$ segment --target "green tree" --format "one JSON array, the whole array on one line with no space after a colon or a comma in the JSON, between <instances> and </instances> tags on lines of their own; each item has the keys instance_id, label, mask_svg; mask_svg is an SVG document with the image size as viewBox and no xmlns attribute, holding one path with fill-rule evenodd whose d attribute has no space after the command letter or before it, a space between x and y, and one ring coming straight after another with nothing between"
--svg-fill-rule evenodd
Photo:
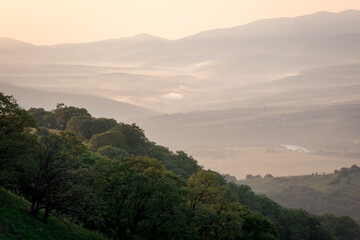
<instances>
[{"instance_id":1,"label":"green tree","mask_svg":"<svg viewBox=\"0 0 360 240\"><path fill-rule=\"evenodd\" d=\"M130 154L146 156L147 155L146 146L146 145L149 141L146 137L143 130L140 128L135 124L129 124L121 123L116 126L109 131L114 131L121 132L125 137L125 143L127 147Z\"/></svg>"},{"instance_id":2,"label":"green tree","mask_svg":"<svg viewBox=\"0 0 360 240\"><path fill-rule=\"evenodd\" d=\"M106 146L110 146L125 150L125 151L129 150L125 142L125 137L121 132L117 131L108 131L103 133L97 134L95 134L90 140L91 149L95 150L95 151L101 147Z\"/></svg>"},{"instance_id":3,"label":"green tree","mask_svg":"<svg viewBox=\"0 0 360 240\"><path fill-rule=\"evenodd\" d=\"M6 168L15 164L17 159L23 154L27 151L27 150L33 143L34 138L30 132L30 127L36 127L36 123L33 117L24 110L25 109L20 108L15 99L11 96L7 96L0 92L0 160L0 172Z\"/></svg>"},{"instance_id":4,"label":"green tree","mask_svg":"<svg viewBox=\"0 0 360 240\"><path fill-rule=\"evenodd\" d=\"M293 209L287 209L281 206L264 195L258 195L253 192L249 186L245 185L239 185L232 183L227 184L237 196L239 202L247 206L252 210L260 213L271 220L275 224L280 240L305 239L317 240L324 239L333 239L328 231L316 218L316 217L303 210Z\"/></svg>"},{"instance_id":5,"label":"green tree","mask_svg":"<svg viewBox=\"0 0 360 240\"><path fill-rule=\"evenodd\" d=\"M42 108L30 108L28 111L36 120L39 127L44 127L52 129L56 128L56 121L54 115L54 113L49 111L46 111Z\"/></svg>"},{"instance_id":6,"label":"green tree","mask_svg":"<svg viewBox=\"0 0 360 240\"><path fill-rule=\"evenodd\" d=\"M344 239L359 240L360 238L360 228L359 226L354 220L347 216L337 217L331 214L326 214L320 217L319 218L319 219L326 228L330 230L330 231L333 235L334 236L341 240Z\"/></svg>"},{"instance_id":7,"label":"green tree","mask_svg":"<svg viewBox=\"0 0 360 240\"><path fill-rule=\"evenodd\" d=\"M200 170L188 179L188 186L192 193L188 203L193 211L192 216L191 223L195 228L200 239L276 239L276 231L274 226L269 220L258 214L251 212L247 207L242 205L238 202L235 194L226 185L224 178L216 172Z\"/></svg>"},{"instance_id":8,"label":"green tree","mask_svg":"<svg viewBox=\"0 0 360 240\"><path fill-rule=\"evenodd\" d=\"M125 150L120 148L107 145L105 146L103 146L97 149L96 153L101 154L99 155L105 156L111 159L113 159L119 157L129 157L129 154Z\"/></svg>"},{"instance_id":9,"label":"green tree","mask_svg":"<svg viewBox=\"0 0 360 240\"><path fill-rule=\"evenodd\" d=\"M70 119L67 123L66 130L76 133L77 135L83 139L89 140L93 135L105 132L116 126L117 122L113 119L101 118L93 118L89 116L75 116Z\"/></svg>"},{"instance_id":10,"label":"green tree","mask_svg":"<svg viewBox=\"0 0 360 240\"><path fill-rule=\"evenodd\" d=\"M40 209L46 209L42 220L46 222L48 217L52 210L60 210L66 207L79 196L80 189L76 189L74 182L79 178L80 156L84 153L86 148L82 144L73 134L66 132L58 134L51 134L48 136L39 136L38 142L27 157L28 161L25 167L22 182L22 191L26 197L31 201L31 212L35 218L38 214Z\"/></svg>"},{"instance_id":11,"label":"green tree","mask_svg":"<svg viewBox=\"0 0 360 240\"><path fill-rule=\"evenodd\" d=\"M72 117L77 116L87 116L91 117L91 116L87 111L87 110L83 108L79 108L71 106L69 107L62 103L58 104L55 110L53 110L54 117L56 124L56 128L61 130L65 130L66 128L67 123Z\"/></svg>"},{"instance_id":12,"label":"green tree","mask_svg":"<svg viewBox=\"0 0 360 240\"><path fill-rule=\"evenodd\" d=\"M178 151L174 153L167 148L163 146L157 145L153 142L148 142L146 145L146 149L148 156L152 157L157 159L163 163L167 169L181 176L185 179L187 179L193 174L197 172L201 168L197 163L197 161L183 151Z\"/></svg>"},{"instance_id":13,"label":"green tree","mask_svg":"<svg viewBox=\"0 0 360 240\"><path fill-rule=\"evenodd\" d=\"M137 157L135 158L126 158L114 160L104 159L97 162L95 166L96 178L95 188L99 201L103 204L101 216L106 225L107 234L112 237L118 239L182 239L187 233L184 216L183 218L181 212L183 202L182 193L185 184L175 175L167 171L159 161L145 157Z\"/></svg>"}]
</instances>

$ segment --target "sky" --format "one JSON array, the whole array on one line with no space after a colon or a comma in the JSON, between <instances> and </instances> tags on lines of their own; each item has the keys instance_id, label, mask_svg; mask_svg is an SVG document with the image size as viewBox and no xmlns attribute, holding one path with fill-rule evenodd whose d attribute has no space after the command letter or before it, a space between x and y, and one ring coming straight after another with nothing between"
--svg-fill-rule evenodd
<instances>
[{"instance_id":1,"label":"sky","mask_svg":"<svg viewBox=\"0 0 360 240\"><path fill-rule=\"evenodd\" d=\"M310 14L321 11L338 12L350 9L360 10L360 0L0 0L0 36L19 40L38 45L50 45L60 43L75 43L134 36L140 33L147 33L169 39L178 39L206 30L238 26L257 20L281 17L292 17Z\"/></svg>"}]
</instances>

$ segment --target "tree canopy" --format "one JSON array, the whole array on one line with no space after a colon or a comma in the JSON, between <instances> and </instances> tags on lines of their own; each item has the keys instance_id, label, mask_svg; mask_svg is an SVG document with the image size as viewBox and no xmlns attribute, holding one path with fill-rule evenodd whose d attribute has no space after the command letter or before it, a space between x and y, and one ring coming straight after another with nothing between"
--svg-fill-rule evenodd
<instances>
[{"instance_id":1,"label":"tree canopy","mask_svg":"<svg viewBox=\"0 0 360 240\"><path fill-rule=\"evenodd\" d=\"M0 159L0 169L4 169L10 165L14 164L17 159L23 154L24 154L31 145L34 139L32 134L30 133L31 127L36 127L36 122L33 117L18 105L14 97L5 95L0 92Z\"/></svg>"}]
</instances>

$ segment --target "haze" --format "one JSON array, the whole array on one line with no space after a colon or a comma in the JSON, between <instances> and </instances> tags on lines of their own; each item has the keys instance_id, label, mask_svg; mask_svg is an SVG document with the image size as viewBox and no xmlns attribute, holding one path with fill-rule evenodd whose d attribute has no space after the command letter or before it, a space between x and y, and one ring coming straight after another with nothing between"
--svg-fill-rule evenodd
<instances>
[{"instance_id":1,"label":"haze","mask_svg":"<svg viewBox=\"0 0 360 240\"><path fill-rule=\"evenodd\" d=\"M107 1L106 6L94 1L54 2L35 1L23 3L15 1L1 1L0 31L6 38L0 38L0 89L7 94L12 94L23 108L40 107L50 110L60 103L86 108L94 117L106 117L130 123L135 122L144 130L149 139L174 150L184 150L195 157L205 167L242 178L247 174L300 175L315 172L331 172L335 169L360 163L360 127L358 123L360 116L360 13L357 1L320 1L316 3L291 1L257 1L228 1L222 5L216 2L197 1L193 3L169 1L133 2ZM295 146L306 151L295 151L285 146ZM63 44L67 42L83 42L75 44ZM254 19L258 21L243 24ZM155 34L136 34L142 32ZM94 39L106 39L93 42Z\"/></svg>"},{"instance_id":2,"label":"haze","mask_svg":"<svg viewBox=\"0 0 360 240\"><path fill-rule=\"evenodd\" d=\"M48 45L69 42L74 43L133 36L139 33L147 33L169 39L177 39L194 34L201 31L218 28L231 27L240 25L261 19L284 17L294 17L309 14L320 11L338 12L350 9L360 9L360 2L356 0L318 0L314 1L308 0L250 0L235 0L217 1L199 0L193 1L185 0L154 0L150 1L142 0L123 1L113 0L100 1L96 0L64 0L60 1L36 0L29 1L11 0L1 0L0 5L0 37L12 38L39 45Z\"/></svg>"},{"instance_id":3,"label":"haze","mask_svg":"<svg viewBox=\"0 0 360 240\"><path fill-rule=\"evenodd\" d=\"M0 238L65 239L215 239L329 239L356 240L360 235L360 144L360 0L66 0L0 0Z\"/></svg>"}]
</instances>

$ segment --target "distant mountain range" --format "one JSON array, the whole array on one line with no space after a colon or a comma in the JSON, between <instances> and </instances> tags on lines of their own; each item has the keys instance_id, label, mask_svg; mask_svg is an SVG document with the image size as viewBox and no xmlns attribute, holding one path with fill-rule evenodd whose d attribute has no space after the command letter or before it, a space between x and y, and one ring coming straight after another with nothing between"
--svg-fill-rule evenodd
<instances>
[{"instance_id":1,"label":"distant mountain range","mask_svg":"<svg viewBox=\"0 0 360 240\"><path fill-rule=\"evenodd\" d=\"M218 165L209 166L215 170L241 175L260 168L278 175L289 174L288 169L281 171L290 157L299 157L296 164L309 163L303 167L291 167L293 175L307 173L316 163L320 172L343 165L344 160L359 155L360 132L358 122L360 110L360 10L349 10L338 13L321 12L305 16L262 20L232 28L210 30L176 40L169 40L146 34L140 34L134 37L75 44L61 44L50 46L38 46L7 38L0 39L0 91L14 95L23 107L44 107L51 110L59 102L86 108L95 116L111 117L121 121L136 121L146 132L149 138L173 149L182 149L195 154L200 161L214 159L214 164L219 164L214 152L218 152L223 158L228 152L230 158ZM293 144L311 150L307 155L273 155L284 150L280 144ZM256 146L256 150L249 150L250 155L243 154L239 146ZM239 163L235 172L234 162L248 157L254 160ZM266 165L263 160L272 158L271 165ZM258 161L257 165L243 166ZM160 113L168 114L154 117Z\"/></svg>"},{"instance_id":2,"label":"distant mountain range","mask_svg":"<svg viewBox=\"0 0 360 240\"><path fill-rule=\"evenodd\" d=\"M135 119L144 118L160 114L154 111L134 105L113 100L90 95L71 94L62 92L50 91L45 91L32 88L19 87L9 84L0 82L0 91L7 93L5 94L13 95L17 101L19 105L27 109L32 107L43 108L47 110L51 110L56 108L56 103L64 103L69 106L73 106L85 108L95 117L103 117L116 119L118 121L132 123Z\"/></svg>"},{"instance_id":3,"label":"distant mountain range","mask_svg":"<svg viewBox=\"0 0 360 240\"><path fill-rule=\"evenodd\" d=\"M262 83L296 74L305 70L327 66L359 64L360 58L360 10L349 10L338 13L319 12L315 14L293 18L285 18L261 20L238 27L206 31L178 40L168 40L145 34L141 34L131 38L124 38L77 44L62 44L51 46L37 46L10 39L0 39L0 81L33 88L79 94L88 94L133 103L162 112L184 112L200 110L210 110L236 107L232 103L244 99L238 93L244 88L255 83Z\"/></svg>"}]
</instances>

